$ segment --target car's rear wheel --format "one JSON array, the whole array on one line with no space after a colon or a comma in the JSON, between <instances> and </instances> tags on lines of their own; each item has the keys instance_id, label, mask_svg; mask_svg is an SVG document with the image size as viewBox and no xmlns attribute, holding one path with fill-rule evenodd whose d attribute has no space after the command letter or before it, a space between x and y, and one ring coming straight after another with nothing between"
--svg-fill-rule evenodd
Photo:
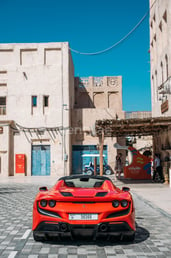
<instances>
[{"instance_id":1,"label":"car's rear wheel","mask_svg":"<svg viewBox=\"0 0 171 258\"><path fill-rule=\"evenodd\" d=\"M112 173L113 172L109 169L106 169L105 171L105 175L111 175Z\"/></svg>"},{"instance_id":2,"label":"car's rear wheel","mask_svg":"<svg viewBox=\"0 0 171 258\"><path fill-rule=\"evenodd\" d=\"M41 236L37 235L37 233L33 231L33 237L36 242L38 242L41 241L39 242L45 241L45 236Z\"/></svg>"},{"instance_id":3,"label":"car's rear wheel","mask_svg":"<svg viewBox=\"0 0 171 258\"><path fill-rule=\"evenodd\" d=\"M93 171L92 170L88 170L86 171L87 175L93 175Z\"/></svg>"}]
</instances>

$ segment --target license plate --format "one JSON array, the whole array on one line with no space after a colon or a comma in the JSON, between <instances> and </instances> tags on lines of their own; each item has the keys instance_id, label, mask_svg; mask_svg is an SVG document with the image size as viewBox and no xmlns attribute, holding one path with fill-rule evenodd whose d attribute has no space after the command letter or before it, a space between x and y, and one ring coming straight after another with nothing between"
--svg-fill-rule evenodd
<instances>
[{"instance_id":1,"label":"license plate","mask_svg":"<svg viewBox=\"0 0 171 258\"><path fill-rule=\"evenodd\" d=\"M98 220L98 214L69 214L69 220Z\"/></svg>"}]
</instances>

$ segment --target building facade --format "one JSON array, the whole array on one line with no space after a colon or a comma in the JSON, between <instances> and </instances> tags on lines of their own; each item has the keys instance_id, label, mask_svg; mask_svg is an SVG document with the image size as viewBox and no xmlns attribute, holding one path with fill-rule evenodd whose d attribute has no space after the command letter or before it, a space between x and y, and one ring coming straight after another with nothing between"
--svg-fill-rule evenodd
<instances>
[{"instance_id":1,"label":"building facade","mask_svg":"<svg viewBox=\"0 0 171 258\"><path fill-rule=\"evenodd\" d=\"M85 154L93 154L99 153L99 139L94 134L95 128L95 124L96 120L101 119L123 119L125 114L122 110L122 76L106 76L102 77L75 77L75 107L72 113L72 127L76 129L77 128L76 132L72 134L72 170L80 173L84 166L90 161L84 157L81 157ZM121 144L121 145L125 145L125 139L107 138L104 141L104 158L113 170L114 169L116 153L116 149L112 145L117 142ZM123 158L125 154L124 152Z\"/></svg>"},{"instance_id":2,"label":"building facade","mask_svg":"<svg viewBox=\"0 0 171 258\"><path fill-rule=\"evenodd\" d=\"M86 153L99 153L98 147L99 145L98 139L94 134L95 121L98 119L104 119L111 118L120 119L124 118L124 113L122 110L122 76L74 78L74 68L68 43L37 43L15 44L0 44L0 176L11 176L24 175L28 176L53 175L61 176L73 173L80 173L83 168L83 159L82 155ZM122 139L106 139L104 145L104 151L106 161L113 170L116 153L113 144L118 141L122 144Z\"/></svg>"},{"instance_id":3,"label":"building facade","mask_svg":"<svg viewBox=\"0 0 171 258\"><path fill-rule=\"evenodd\" d=\"M2 125L8 124L9 126L0 126L4 129L0 136L0 148L1 170L1 175L15 175L19 174L32 175L49 175L55 174L62 175L68 171L71 165L67 155L71 152L70 137L65 131L71 126L71 110L74 104L74 71L72 60L69 49L68 43L45 43L33 44L0 44L0 119ZM14 121L11 126L10 119ZM9 139L6 144L5 138ZM71 94L73 98L68 98ZM23 161L19 159L23 156Z\"/></svg>"},{"instance_id":4,"label":"building facade","mask_svg":"<svg viewBox=\"0 0 171 258\"><path fill-rule=\"evenodd\" d=\"M148 135L150 136L141 136L127 137L127 140L128 144L132 144L132 146L138 150L142 155L145 151L149 150L152 154L153 146L153 139L152 135ZM135 112L136 111L132 112L125 112L125 119L138 119L151 118L152 116L152 112L150 111L139 111Z\"/></svg>"},{"instance_id":5,"label":"building facade","mask_svg":"<svg viewBox=\"0 0 171 258\"><path fill-rule=\"evenodd\" d=\"M152 112L152 116L154 117L167 116L171 116L171 66L171 23L171 0L150 0L150 42L151 74L151 78Z\"/></svg>"},{"instance_id":6,"label":"building facade","mask_svg":"<svg viewBox=\"0 0 171 258\"><path fill-rule=\"evenodd\" d=\"M152 117L171 117L171 0L150 0L150 25L149 23L150 31L150 43L151 83L152 107ZM168 177L168 171L170 166L171 154L171 128L168 128L168 130L164 130L154 136L153 139L154 152L159 154L160 156L166 177Z\"/></svg>"}]
</instances>

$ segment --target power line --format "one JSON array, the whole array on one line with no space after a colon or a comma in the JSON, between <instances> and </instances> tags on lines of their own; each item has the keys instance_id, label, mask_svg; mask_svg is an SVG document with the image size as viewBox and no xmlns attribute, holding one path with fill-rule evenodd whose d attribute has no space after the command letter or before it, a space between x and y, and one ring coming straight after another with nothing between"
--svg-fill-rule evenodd
<instances>
[{"instance_id":1,"label":"power line","mask_svg":"<svg viewBox=\"0 0 171 258\"><path fill-rule=\"evenodd\" d=\"M150 11L156 2L158 0L155 0L151 7L148 10L145 14L140 20L125 36L115 43L109 47L103 50L102 50L95 52L81 52L77 50L70 48L71 51L77 53L77 54L86 55L97 55L102 54L113 49L113 48L117 46L127 39L141 24L145 19L148 15Z\"/></svg>"}]
</instances>

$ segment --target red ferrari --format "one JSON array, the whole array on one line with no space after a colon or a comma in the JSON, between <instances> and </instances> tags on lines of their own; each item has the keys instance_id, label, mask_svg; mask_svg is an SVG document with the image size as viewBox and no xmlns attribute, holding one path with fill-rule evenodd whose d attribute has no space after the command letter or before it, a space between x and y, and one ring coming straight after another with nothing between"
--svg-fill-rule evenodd
<instances>
[{"instance_id":1,"label":"red ferrari","mask_svg":"<svg viewBox=\"0 0 171 258\"><path fill-rule=\"evenodd\" d=\"M75 175L77 176L68 176L60 178L55 185L55 186L48 190L47 187L39 187L40 192L36 196L33 206L33 226L32 226L34 241L42 241L52 236L54 237L68 235L72 237L77 236L92 236L94 240L99 236L105 235L106 236L118 236L127 241L133 241L135 236L135 211L132 197L127 187L123 187L122 190L115 186L110 178L102 176Z\"/></svg>"}]
</instances>

